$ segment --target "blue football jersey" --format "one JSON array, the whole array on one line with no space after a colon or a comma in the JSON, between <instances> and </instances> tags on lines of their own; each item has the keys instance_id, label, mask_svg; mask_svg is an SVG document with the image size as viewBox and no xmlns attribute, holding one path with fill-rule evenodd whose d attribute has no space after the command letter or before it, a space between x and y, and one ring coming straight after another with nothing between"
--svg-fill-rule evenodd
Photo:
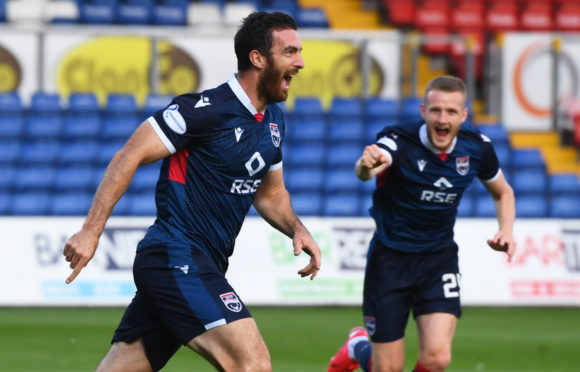
<instances>
[{"instance_id":1,"label":"blue football jersey","mask_svg":"<svg viewBox=\"0 0 580 372\"><path fill-rule=\"evenodd\" d=\"M415 123L386 127L377 136L377 145L387 152L392 160L391 165L376 178L377 187L373 195L371 214L375 220L377 229L376 235L382 244L390 248L407 252L426 252L444 249L453 244L453 231L458 205L465 190L476 176L484 182L490 182L497 179L501 172L496 154L490 140L468 124L463 124L448 153L444 162L428 139L426 126L423 122Z\"/></svg>"},{"instance_id":2,"label":"blue football jersey","mask_svg":"<svg viewBox=\"0 0 580 372\"><path fill-rule=\"evenodd\" d=\"M147 119L172 155L163 160L155 195L157 210L157 219L149 229L138 249L161 243L183 250L182 254L188 254L193 245L211 257L221 270L226 271L228 258L232 254L235 240L262 180L268 171L282 167L282 155L281 148L284 138L285 126L282 110L275 104L268 105L260 122L256 119L255 114L259 115L234 75L229 81L216 88L193 94L187 94L175 97L169 106Z\"/></svg>"}]
</instances>

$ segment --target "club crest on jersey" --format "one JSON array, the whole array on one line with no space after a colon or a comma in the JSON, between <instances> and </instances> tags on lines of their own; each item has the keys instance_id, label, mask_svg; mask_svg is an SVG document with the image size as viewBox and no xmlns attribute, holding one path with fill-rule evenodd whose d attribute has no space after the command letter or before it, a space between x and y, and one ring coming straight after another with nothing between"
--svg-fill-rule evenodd
<instances>
[{"instance_id":1,"label":"club crest on jersey","mask_svg":"<svg viewBox=\"0 0 580 372\"><path fill-rule=\"evenodd\" d=\"M233 292L229 292L227 293L221 294L220 297L223 302L228 309L234 312L240 312L242 309L242 304L235 293Z\"/></svg>"},{"instance_id":2,"label":"club crest on jersey","mask_svg":"<svg viewBox=\"0 0 580 372\"><path fill-rule=\"evenodd\" d=\"M278 125L274 123L271 123L269 124L270 128L271 136L274 146L279 147L280 143L280 133L278 127Z\"/></svg>"},{"instance_id":3,"label":"club crest on jersey","mask_svg":"<svg viewBox=\"0 0 580 372\"><path fill-rule=\"evenodd\" d=\"M376 329L376 324L375 317L373 316L365 316L364 318L365 326L368 332L371 336L375 333Z\"/></svg>"},{"instance_id":4,"label":"club crest on jersey","mask_svg":"<svg viewBox=\"0 0 580 372\"><path fill-rule=\"evenodd\" d=\"M456 160L456 168L457 172L461 175L465 175L468 173L469 169L469 157L468 155L466 156L458 157Z\"/></svg>"}]
</instances>

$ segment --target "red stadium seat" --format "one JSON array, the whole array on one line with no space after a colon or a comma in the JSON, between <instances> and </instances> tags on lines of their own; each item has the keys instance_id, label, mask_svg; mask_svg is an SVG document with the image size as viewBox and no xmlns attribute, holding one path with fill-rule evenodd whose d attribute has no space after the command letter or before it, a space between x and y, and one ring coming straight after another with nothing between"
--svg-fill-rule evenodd
<instances>
[{"instance_id":1,"label":"red stadium seat","mask_svg":"<svg viewBox=\"0 0 580 372\"><path fill-rule=\"evenodd\" d=\"M492 32L511 31L518 30L519 25L518 23L517 6L508 4L494 3L488 9L486 13L486 25L488 30Z\"/></svg>"},{"instance_id":2,"label":"red stadium seat","mask_svg":"<svg viewBox=\"0 0 580 372\"><path fill-rule=\"evenodd\" d=\"M483 76L484 53L485 41L485 35L482 33L459 33L470 40L466 42L473 42L472 49L474 60L475 77L479 81ZM458 41L451 44L450 57L453 62L459 76L465 77L466 67L466 43Z\"/></svg>"},{"instance_id":3,"label":"red stadium seat","mask_svg":"<svg viewBox=\"0 0 580 372\"><path fill-rule=\"evenodd\" d=\"M484 18L484 6L480 3L460 2L457 7L451 10L451 28L456 31L482 31L485 25Z\"/></svg>"},{"instance_id":4,"label":"red stadium seat","mask_svg":"<svg viewBox=\"0 0 580 372\"><path fill-rule=\"evenodd\" d=\"M553 29L553 24L551 10L550 6L538 5L529 5L522 10L520 17L520 23L522 30L531 31L548 31Z\"/></svg>"},{"instance_id":5,"label":"red stadium seat","mask_svg":"<svg viewBox=\"0 0 580 372\"><path fill-rule=\"evenodd\" d=\"M563 5L560 9L556 11L554 18L554 29L561 31L580 31L580 3L578 6L574 5L574 6Z\"/></svg>"},{"instance_id":6,"label":"red stadium seat","mask_svg":"<svg viewBox=\"0 0 580 372\"><path fill-rule=\"evenodd\" d=\"M416 9L415 5L413 1L397 0L384 0L388 14L389 21L392 25L397 26L410 26L414 25L415 21L415 13Z\"/></svg>"},{"instance_id":7,"label":"red stadium seat","mask_svg":"<svg viewBox=\"0 0 580 372\"><path fill-rule=\"evenodd\" d=\"M449 26L449 5L444 3L428 3L416 9L416 27L420 30L425 30L437 28L440 29L447 29Z\"/></svg>"}]
</instances>

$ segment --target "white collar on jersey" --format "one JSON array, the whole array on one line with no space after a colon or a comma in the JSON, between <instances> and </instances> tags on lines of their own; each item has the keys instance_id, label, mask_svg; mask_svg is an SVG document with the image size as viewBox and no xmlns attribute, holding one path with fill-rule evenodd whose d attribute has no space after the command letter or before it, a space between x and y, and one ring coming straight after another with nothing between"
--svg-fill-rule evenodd
<instances>
[{"instance_id":1,"label":"white collar on jersey","mask_svg":"<svg viewBox=\"0 0 580 372\"><path fill-rule=\"evenodd\" d=\"M441 151L434 147L430 140L429 140L427 132L426 124L423 124L420 128L419 133L422 144L427 148L437 155L441 153ZM455 137L452 141L450 148L445 153L450 154L453 150L455 146L457 141L457 137Z\"/></svg>"},{"instance_id":2,"label":"white collar on jersey","mask_svg":"<svg viewBox=\"0 0 580 372\"><path fill-rule=\"evenodd\" d=\"M251 102L250 98L248 96L242 87L237 79L237 73L234 73L230 79L228 80L228 84L236 96L240 101L250 112L253 115L257 114L258 112Z\"/></svg>"}]
</instances>

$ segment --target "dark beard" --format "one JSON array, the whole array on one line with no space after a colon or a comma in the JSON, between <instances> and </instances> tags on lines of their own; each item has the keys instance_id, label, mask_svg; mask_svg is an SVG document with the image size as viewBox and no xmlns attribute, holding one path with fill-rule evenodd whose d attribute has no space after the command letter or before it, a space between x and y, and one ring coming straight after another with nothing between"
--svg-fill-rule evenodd
<instances>
[{"instance_id":1,"label":"dark beard","mask_svg":"<svg viewBox=\"0 0 580 372\"><path fill-rule=\"evenodd\" d=\"M264 98L267 104L281 102L286 100L287 95L282 92L280 88L280 72L274 68L274 61L268 58L268 65L264 70L259 80L258 85L258 95L260 99Z\"/></svg>"}]
</instances>

